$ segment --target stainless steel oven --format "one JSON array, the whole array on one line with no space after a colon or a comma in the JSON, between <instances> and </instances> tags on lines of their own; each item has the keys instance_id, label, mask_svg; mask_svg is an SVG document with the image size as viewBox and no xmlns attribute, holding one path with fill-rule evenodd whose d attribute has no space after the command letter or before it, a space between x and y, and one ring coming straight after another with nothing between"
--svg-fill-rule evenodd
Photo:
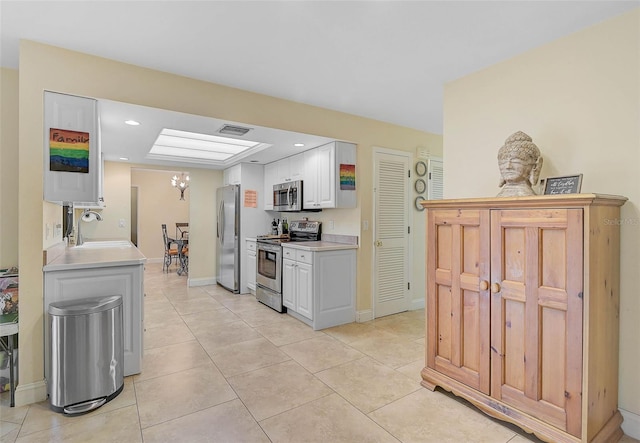
<instances>
[{"instance_id":1,"label":"stainless steel oven","mask_svg":"<svg viewBox=\"0 0 640 443\"><path fill-rule=\"evenodd\" d=\"M273 244L260 241L257 244L257 266L256 283L275 292L281 293L282 281L282 248L280 244Z\"/></svg>"}]
</instances>

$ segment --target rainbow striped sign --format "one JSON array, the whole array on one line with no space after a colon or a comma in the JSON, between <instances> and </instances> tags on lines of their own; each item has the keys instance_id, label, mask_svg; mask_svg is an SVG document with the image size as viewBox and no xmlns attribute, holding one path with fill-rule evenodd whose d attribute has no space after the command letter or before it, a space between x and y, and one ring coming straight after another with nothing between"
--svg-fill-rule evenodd
<instances>
[{"instance_id":1,"label":"rainbow striped sign","mask_svg":"<svg viewBox=\"0 0 640 443\"><path fill-rule=\"evenodd\" d=\"M82 132L51 128L49 137L50 159L50 171L59 171L85 173L89 173L89 146L90 134L86 132Z\"/></svg>"}]
</instances>

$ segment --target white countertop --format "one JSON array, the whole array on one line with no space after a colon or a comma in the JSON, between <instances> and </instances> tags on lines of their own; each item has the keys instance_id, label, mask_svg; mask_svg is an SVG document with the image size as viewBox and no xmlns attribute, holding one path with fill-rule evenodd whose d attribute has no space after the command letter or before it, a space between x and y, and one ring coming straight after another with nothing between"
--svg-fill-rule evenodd
<instances>
[{"instance_id":1,"label":"white countertop","mask_svg":"<svg viewBox=\"0 0 640 443\"><path fill-rule=\"evenodd\" d=\"M306 241L304 242L293 242L283 243L282 246L287 248L304 250L313 252L317 252L335 250L340 250L357 249L359 245L355 244L341 243L325 241Z\"/></svg>"},{"instance_id":2,"label":"white countertop","mask_svg":"<svg viewBox=\"0 0 640 443\"><path fill-rule=\"evenodd\" d=\"M129 247L81 248L83 247L67 247L62 254L43 267L43 272L51 271L94 268L134 265L146 263L146 257L133 245Z\"/></svg>"}]
</instances>

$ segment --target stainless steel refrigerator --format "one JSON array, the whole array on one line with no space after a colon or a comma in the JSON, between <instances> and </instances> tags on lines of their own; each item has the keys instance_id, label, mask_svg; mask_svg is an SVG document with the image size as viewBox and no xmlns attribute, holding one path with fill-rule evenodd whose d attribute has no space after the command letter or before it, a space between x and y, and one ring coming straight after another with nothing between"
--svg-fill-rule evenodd
<instances>
[{"instance_id":1,"label":"stainless steel refrigerator","mask_svg":"<svg viewBox=\"0 0 640 443\"><path fill-rule=\"evenodd\" d=\"M240 287L240 249L239 245L240 233L240 189L239 185L230 185L225 187L217 189L217 243L216 247L217 267L217 283L229 290L235 293L239 293Z\"/></svg>"}]
</instances>

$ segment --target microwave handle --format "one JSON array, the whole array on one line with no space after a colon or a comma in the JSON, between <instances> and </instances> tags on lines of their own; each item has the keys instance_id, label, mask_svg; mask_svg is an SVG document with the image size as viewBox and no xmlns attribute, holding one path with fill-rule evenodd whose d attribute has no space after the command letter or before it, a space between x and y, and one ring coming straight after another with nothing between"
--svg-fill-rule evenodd
<instances>
[{"instance_id":1,"label":"microwave handle","mask_svg":"<svg viewBox=\"0 0 640 443\"><path fill-rule=\"evenodd\" d=\"M293 191L293 187L290 186L288 189L287 194L287 202L289 207L293 206L292 205L292 199Z\"/></svg>"}]
</instances>

